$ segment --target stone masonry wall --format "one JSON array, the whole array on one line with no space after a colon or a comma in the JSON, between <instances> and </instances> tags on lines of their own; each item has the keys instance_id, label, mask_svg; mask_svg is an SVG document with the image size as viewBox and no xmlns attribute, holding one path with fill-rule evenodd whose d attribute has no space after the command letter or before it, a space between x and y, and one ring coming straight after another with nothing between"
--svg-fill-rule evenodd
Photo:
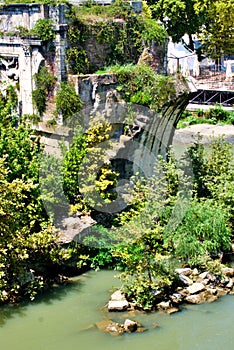
<instances>
[{"instance_id":1,"label":"stone masonry wall","mask_svg":"<svg viewBox=\"0 0 234 350\"><path fill-rule=\"evenodd\" d=\"M8 85L19 85L18 95L19 105L19 114L32 114L37 113L32 102L32 92L34 88L34 74L38 72L40 65L44 64L48 67L52 74L56 75L58 83L62 80L66 79L67 72L65 58L65 49L67 45L67 41L66 37L67 27L65 12L68 6L61 4L53 6L44 4L11 4L7 5L3 5L0 10L0 89L3 93ZM23 38L16 34L17 27L21 26L31 30L37 21L48 17L53 22L56 36L54 43L55 50L51 51L51 45L45 45L40 40Z\"/></svg>"}]
</instances>

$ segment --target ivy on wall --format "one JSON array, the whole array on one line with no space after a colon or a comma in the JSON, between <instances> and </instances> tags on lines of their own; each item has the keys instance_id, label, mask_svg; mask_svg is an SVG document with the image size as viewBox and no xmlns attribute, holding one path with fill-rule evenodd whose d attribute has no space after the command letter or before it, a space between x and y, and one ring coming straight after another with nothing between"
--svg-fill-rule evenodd
<instances>
[{"instance_id":1,"label":"ivy on wall","mask_svg":"<svg viewBox=\"0 0 234 350\"><path fill-rule=\"evenodd\" d=\"M125 2L119 2L106 7L95 5L72 7L68 15L71 22L69 28L68 33L69 47L66 53L69 69L72 74L88 73L92 73L99 69L112 64L121 64L131 63L136 64L144 48L154 42L160 44L164 43L167 36L163 27L154 20L143 14L138 14L132 10L131 6Z\"/></svg>"}]
</instances>

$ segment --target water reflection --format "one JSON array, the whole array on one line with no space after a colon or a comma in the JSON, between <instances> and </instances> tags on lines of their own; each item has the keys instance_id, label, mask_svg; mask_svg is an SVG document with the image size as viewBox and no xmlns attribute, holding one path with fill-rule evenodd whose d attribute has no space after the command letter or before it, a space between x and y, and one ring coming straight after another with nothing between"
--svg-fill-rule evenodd
<instances>
[{"instance_id":1,"label":"water reflection","mask_svg":"<svg viewBox=\"0 0 234 350\"><path fill-rule=\"evenodd\" d=\"M1 305L0 309L0 327L3 327L8 320L15 317L22 318L27 316L27 310L34 305L38 305L42 304L47 305L52 305L58 301L62 301L69 294L75 291L81 291L82 287L84 284L84 280L81 278L76 278L68 281L62 285L55 285L47 290L46 292L42 294L37 296L37 298L33 301L26 300L21 302L21 303ZM42 322L44 318L40 317L40 322Z\"/></svg>"},{"instance_id":2,"label":"water reflection","mask_svg":"<svg viewBox=\"0 0 234 350\"><path fill-rule=\"evenodd\" d=\"M163 313L142 313L138 312L122 313L108 313L103 307L106 303L110 294L109 290L118 285L120 280L114 279L115 272L109 271L101 271L97 272L93 271L76 279L66 286L61 286L52 290L45 295L40 296L35 302L18 305L0 307L1 328L0 328L1 350L75 350L126 350L141 350L146 348L152 350L218 350L222 349L233 350L233 343L234 337L232 327L234 320L233 310L234 306L234 296L229 295L212 304L192 305L186 305L182 312L168 316ZM126 317L140 321L149 331L142 333L125 334L122 336L114 336L100 332L94 324L108 317L117 322L122 322ZM160 326L155 328L155 324Z\"/></svg>"}]
</instances>

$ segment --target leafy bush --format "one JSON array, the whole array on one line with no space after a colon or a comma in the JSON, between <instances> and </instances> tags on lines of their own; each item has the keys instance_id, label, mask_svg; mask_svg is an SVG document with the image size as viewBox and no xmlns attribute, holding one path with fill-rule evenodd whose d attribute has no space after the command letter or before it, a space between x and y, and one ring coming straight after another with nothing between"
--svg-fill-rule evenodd
<instances>
[{"instance_id":1,"label":"leafy bush","mask_svg":"<svg viewBox=\"0 0 234 350\"><path fill-rule=\"evenodd\" d=\"M124 66L113 66L106 68L106 71L116 74L118 81L118 85L117 89L121 94L125 101L142 105L149 107L155 110L159 110L169 101L174 97L176 92L175 87L175 82L174 78L157 75L155 73L151 67L143 65L133 65L129 64Z\"/></svg>"},{"instance_id":2,"label":"leafy bush","mask_svg":"<svg viewBox=\"0 0 234 350\"><path fill-rule=\"evenodd\" d=\"M72 84L68 84L62 81L61 85L61 89L57 91L56 100L56 113L59 114L61 113L64 119L68 119L67 118L72 116L76 113L81 110L82 104L80 97L77 94Z\"/></svg>"},{"instance_id":3,"label":"leafy bush","mask_svg":"<svg viewBox=\"0 0 234 350\"><path fill-rule=\"evenodd\" d=\"M102 203L108 202L116 197L116 193L111 191L115 187L117 179L117 173L113 171L105 161L105 150L98 146L103 142L108 142L111 128L108 123L101 121L95 121L94 125L91 123L89 129L84 133L79 133L74 138L73 143L65 157L64 168L64 190L69 199L72 204L80 204L80 210L94 207L98 207Z\"/></svg>"},{"instance_id":4,"label":"leafy bush","mask_svg":"<svg viewBox=\"0 0 234 350\"><path fill-rule=\"evenodd\" d=\"M35 34L40 39L45 42L52 41L55 39L55 33L52 22L50 19L43 18L45 19L38 19L34 26L32 30L32 34Z\"/></svg>"},{"instance_id":5,"label":"leafy bush","mask_svg":"<svg viewBox=\"0 0 234 350\"><path fill-rule=\"evenodd\" d=\"M190 204L181 224L177 227L176 231L172 231L169 236L173 246L173 254L185 263L188 263L193 266L198 265L202 258L208 255L216 257L219 256L220 252L226 251L226 252L230 250L231 242L231 231L227 224L228 215L222 206L216 203L212 200L205 200L200 202L195 199Z\"/></svg>"},{"instance_id":6,"label":"leafy bush","mask_svg":"<svg viewBox=\"0 0 234 350\"><path fill-rule=\"evenodd\" d=\"M177 127L179 128L189 126L187 125L202 124L206 123L208 124L212 124L214 125L221 122L222 123L234 124L234 115L233 113L223 109L222 105L216 104L214 107L207 110L199 109L192 113L187 111L187 112L182 114L181 118L178 123Z\"/></svg>"},{"instance_id":7,"label":"leafy bush","mask_svg":"<svg viewBox=\"0 0 234 350\"><path fill-rule=\"evenodd\" d=\"M47 68L48 67L42 66L39 71L39 72L34 75L34 77L36 88L32 93L32 99L40 115L46 110L47 99L51 96L55 85L56 79L57 78L52 75L51 75Z\"/></svg>"}]
</instances>

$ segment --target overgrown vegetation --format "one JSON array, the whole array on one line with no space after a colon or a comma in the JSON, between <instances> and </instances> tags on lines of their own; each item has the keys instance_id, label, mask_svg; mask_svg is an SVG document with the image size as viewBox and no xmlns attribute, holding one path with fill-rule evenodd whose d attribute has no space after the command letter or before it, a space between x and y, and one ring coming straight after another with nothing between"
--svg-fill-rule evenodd
<instances>
[{"instance_id":1,"label":"overgrown vegetation","mask_svg":"<svg viewBox=\"0 0 234 350\"><path fill-rule=\"evenodd\" d=\"M37 136L22 123L16 128L12 126L10 114L16 103L11 87L5 101L8 105L8 109L2 109L0 140L0 277L0 301L14 301L23 296L29 295L32 299L51 282L67 263L75 268L103 266L114 266L122 269L123 288L136 305L145 309L153 308L158 290L165 293L176 285L177 279L174 268L182 265L196 267L200 270L218 271L220 256L229 251L233 237L234 179L232 147L220 139L214 140L206 152L199 139L188 150L182 162L178 165L172 151L168 156L168 160L159 159L155 167L153 176L149 179L143 179L137 174L131 180L131 188L126 210L117 217L106 214L99 218L100 226L95 226L82 236L82 242L65 247L57 243L55 231L51 221L54 212L64 215L64 199L66 208L73 215L93 215L117 198L116 186L118 182L118 175L107 162L106 151L110 144L111 127L107 122L95 117L85 131L77 127L73 136L73 143L68 151L62 144L63 158L57 158L46 155L42 160L42 147ZM120 75L122 84L129 84L126 89L132 89L133 97L136 90L135 82L139 77L143 78L146 86L151 73L149 69L139 66L136 74L133 68L122 68ZM78 125L83 114L77 114ZM145 87L139 85L139 91Z\"/></svg>"},{"instance_id":2,"label":"overgrown vegetation","mask_svg":"<svg viewBox=\"0 0 234 350\"><path fill-rule=\"evenodd\" d=\"M47 68L48 67L42 66L39 71L39 72L34 75L35 84L36 88L32 93L32 98L33 102L37 109L40 115L44 112L45 112L48 100L52 95L55 84L57 78L52 75L51 75Z\"/></svg>"},{"instance_id":3,"label":"overgrown vegetation","mask_svg":"<svg viewBox=\"0 0 234 350\"><path fill-rule=\"evenodd\" d=\"M10 93L6 102L10 105L7 110L2 111L0 125L0 247L0 302L10 301L15 302L26 296L34 299L36 295L53 283L59 273L63 271L64 266L68 264L77 271L85 265L90 266L93 258L95 262L94 251L90 252L78 243L64 246L57 243L56 231L46 210L43 201L43 187L39 180L44 167L50 170L49 189L59 188L57 173L52 173L51 159L42 158L42 147L38 136L23 123L15 128L8 113L15 107L15 102ZM101 176L97 186L103 194L109 183L102 182ZM97 135L89 131L89 139L95 144ZM45 194L48 201L49 192ZM54 162L58 162L58 158L54 158ZM56 204L52 199L52 205Z\"/></svg>"},{"instance_id":4,"label":"overgrown vegetation","mask_svg":"<svg viewBox=\"0 0 234 350\"><path fill-rule=\"evenodd\" d=\"M185 266L196 267L201 271L206 269L218 273L219 260L221 255L230 251L233 235L234 161L231 146L225 143L221 138L213 141L209 150L205 152L204 147L199 141L189 148L187 156L192 161L193 173L193 179L188 176L180 166L174 162L173 154L170 155L169 162L160 161L153 177L148 181L135 178L135 188L133 196L132 209L120 215L119 227L114 229L117 242L113 249L113 254L120 259L124 271L120 276L124 284L124 290L138 307L148 309L153 307L156 299L157 291L166 293L176 282L175 266Z\"/></svg>"},{"instance_id":5,"label":"overgrown vegetation","mask_svg":"<svg viewBox=\"0 0 234 350\"><path fill-rule=\"evenodd\" d=\"M18 121L17 113L16 110L17 110L18 100L16 89L13 85L9 85L3 92L0 92L0 113L1 123L8 125L9 121L13 121L16 125Z\"/></svg>"},{"instance_id":6,"label":"overgrown vegetation","mask_svg":"<svg viewBox=\"0 0 234 350\"><path fill-rule=\"evenodd\" d=\"M9 121L7 125L1 123L0 142L0 218L0 301L17 301L23 296L29 296L32 300L37 293L47 287L50 282L57 275L56 266L60 265L70 257L70 250L61 247L57 245L51 224L46 213L42 202L40 198L40 190L38 181L39 175L39 168L41 148L38 138L22 124L18 128L14 128Z\"/></svg>"},{"instance_id":7,"label":"overgrown vegetation","mask_svg":"<svg viewBox=\"0 0 234 350\"><path fill-rule=\"evenodd\" d=\"M157 75L151 67L144 65L134 65L130 64L128 65L107 67L103 72L107 72L114 73L117 77L118 81L118 85L117 89L120 94L125 101L132 103L138 104L149 107L154 110L158 111L171 99L175 97L176 91L176 85L174 77L168 77L161 75Z\"/></svg>"},{"instance_id":8,"label":"overgrown vegetation","mask_svg":"<svg viewBox=\"0 0 234 350\"><path fill-rule=\"evenodd\" d=\"M71 72L75 74L82 73L91 73L98 69L111 64L137 63L138 60L145 46L150 45L153 41L159 45L164 43L167 36L165 31L162 26L143 15L135 13L127 2L118 2L104 7L97 5L74 7L69 14L71 21L68 32L68 38L70 42L70 46L67 51L67 59Z\"/></svg>"},{"instance_id":9,"label":"overgrown vegetation","mask_svg":"<svg viewBox=\"0 0 234 350\"><path fill-rule=\"evenodd\" d=\"M224 124L234 124L234 112L223 109L222 105L216 104L215 106L210 108L207 110L198 109L194 112L185 111L182 115L182 116L177 126L178 128L182 128L190 125L207 123L208 124L215 124L219 123Z\"/></svg>"},{"instance_id":10,"label":"overgrown vegetation","mask_svg":"<svg viewBox=\"0 0 234 350\"><path fill-rule=\"evenodd\" d=\"M56 113L57 115L62 114L64 120L72 116L76 113L81 110L82 104L82 102L80 98L77 94L72 84L68 84L64 82L61 83L61 88L57 91L56 98Z\"/></svg>"},{"instance_id":11,"label":"overgrown vegetation","mask_svg":"<svg viewBox=\"0 0 234 350\"><path fill-rule=\"evenodd\" d=\"M14 30L6 32L1 32L1 36L19 36L22 38L35 38L39 39L44 43L42 44L47 44L48 42L52 42L55 38L55 33L52 21L50 19L44 18L42 19L38 19L32 29L27 29L29 28L20 25Z\"/></svg>"},{"instance_id":12,"label":"overgrown vegetation","mask_svg":"<svg viewBox=\"0 0 234 350\"><path fill-rule=\"evenodd\" d=\"M80 215L94 215L117 198L116 186L118 182L118 175L106 160L106 148L110 145L111 125L95 117L86 130L75 128L72 145L69 150L62 146L63 159L42 155L42 147L37 136L13 116L17 105L17 94L11 85L0 97L0 288L0 301L15 301L24 295L32 298L49 285L66 264L71 264L73 268L105 266L117 267L122 270L123 289L136 306L145 309L153 309L158 292L166 293L178 283L174 267L183 266L197 267L200 271L207 270L219 273L220 257L230 251L233 238L234 212L234 159L230 146L221 139L214 140L206 152L199 139L188 150L181 164L177 164L172 151L167 160L159 159L151 179L143 179L137 174L131 180L131 188L126 210L116 217L107 211L98 221L103 225L95 225L82 239L82 244L59 245L52 222L56 215L72 214L75 218ZM176 94L174 78L159 76L147 65L135 65L144 48L154 42L162 45L167 35L163 27L151 18L152 12L145 3L143 15L134 13L127 3L123 2L106 7L91 5L75 8L70 13L71 23L68 34L70 45L66 55L72 73L94 72L98 67L117 75L119 84L117 90L125 101L142 105L158 111ZM56 113L68 121L75 113L79 122L82 103L73 86L63 83L56 96ZM33 92L33 100L40 115L44 112L55 85L55 78L43 66L35 76L36 88ZM196 111L180 121L181 125L205 122L212 123L233 123L233 113L228 113L218 105L208 111ZM179 31L175 32L177 14L182 5L185 14L190 14L188 20L201 17L194 10L194 1L184 8L182 0L175 7L167 6L161 13L159 7L152 6L153 14L159 12L164 20L166 11L176 15L165 24L176 41L186 30L186 23L180 22ZM31 32L21 27L17 29L21 37L36 36L46 43L54 39L54 30L50 20L39 20ZM87 49L94 45L96 54ZM47 123L53 125L56 120L52 119Z\"/></svg>"}]
</instances>

